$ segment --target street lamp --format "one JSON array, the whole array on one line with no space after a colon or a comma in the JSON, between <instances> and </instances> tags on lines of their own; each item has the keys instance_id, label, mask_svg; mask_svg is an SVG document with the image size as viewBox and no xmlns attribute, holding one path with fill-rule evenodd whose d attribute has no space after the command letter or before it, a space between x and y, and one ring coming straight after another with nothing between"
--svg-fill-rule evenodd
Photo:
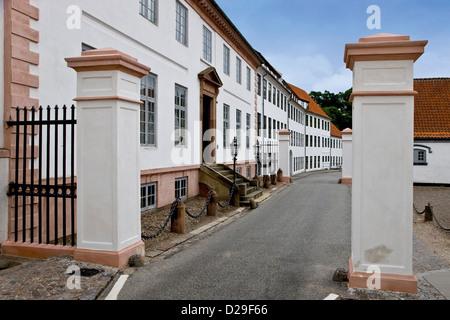
<instances>
[{"instance_id":1,"label":"street lamp","mask_svg":"<svg viewBox=\"0 0 450 320\"><path fill-rule=\"evenodd\" d=\"M232 148L231 147L233 158L233 167L234 175L233 179L234 179L233 183L236 184L236 164L238 152L238 142L237 137L234 137L233 142L231 146Z\"/></svg>"},{"instance_id":2,"label":"street lamp","mask_svg":"<svg viewBox=\"0 0 450 320\"><path fill-rule=\"evenodd\" d=\"M258 139L254 148L255 156L256 160L256 164L255 179L261 174L261 169L260 152L260 146L259 141Z\"/></svg>"}]
</instances>

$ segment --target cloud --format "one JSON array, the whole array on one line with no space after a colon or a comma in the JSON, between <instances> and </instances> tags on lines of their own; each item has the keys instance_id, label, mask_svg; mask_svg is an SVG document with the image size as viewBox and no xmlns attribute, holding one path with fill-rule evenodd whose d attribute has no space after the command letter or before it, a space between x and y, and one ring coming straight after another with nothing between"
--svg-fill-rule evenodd
<instances>
[{"instance_id":1,"label":"cloud","mask_svg":"<svg viewBox=\"0 0 450 320\"><path fill-rule=\"evenodd\" d=\"M277 70L283 74L283 78L288 82L293 84L303 89L308 93L312 91L323 91L327 90L334 93L346 91L352 87L352 74L350 70L346 69L343 61L341 67L335 67L327 57L323 54L307 55L303 55L292 57L281 54L266 55L268 59Z\"/></svg>"}]
</instances>

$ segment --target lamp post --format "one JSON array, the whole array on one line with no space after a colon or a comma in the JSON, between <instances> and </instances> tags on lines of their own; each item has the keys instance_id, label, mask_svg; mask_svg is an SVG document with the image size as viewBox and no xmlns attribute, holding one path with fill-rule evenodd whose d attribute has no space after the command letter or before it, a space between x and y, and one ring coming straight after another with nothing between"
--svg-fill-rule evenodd
<instances>
[{"instance_id":1,"label":"lamp post","mask_svg":"<svg viewBox=\"0 0 450 320\"><path fill-rule=\"evenodd\" d=\"M255 152L256 162L255 179L257 179L261 172L260 165L261 167L260 158L260 147L259 140L257 140L256 144L254 148L255 148Z\"/></svg>"},{"instance_id":2,"label":"lamp post","mask_svg":"<svg viewBox=\"0 0 450 320\"><path fill-rule=\"evenodd\" d=\"M238 152L238 142L237 137L234 137L232 145L233 161L233 184L236 184L236 164Z\"/></svg>"}]
</instances>

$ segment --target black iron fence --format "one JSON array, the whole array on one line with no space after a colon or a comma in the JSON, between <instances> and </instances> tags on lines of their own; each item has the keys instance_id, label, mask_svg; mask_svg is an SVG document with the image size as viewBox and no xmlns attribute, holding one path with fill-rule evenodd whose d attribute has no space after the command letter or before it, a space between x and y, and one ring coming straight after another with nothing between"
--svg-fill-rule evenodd
<instances>
[{"instance_id":1,"label":"black iron fence","mask_svg":"<svg viewBox=\"0 0 450 320\"><path fill-rule=\"evenodd\" d=\"M12 154L14 171L14 182L10 183L8 196L12 196L14 238L15 242L26 242L44 244L58 244L75 246L76 240L76 203L75 158L75 129L76 125L75 106L73 105L69 108L65 106L52 108L16 108L16 120L6 122L10 129L15 129L15 149Z\"/></svg>"}]
</instances>

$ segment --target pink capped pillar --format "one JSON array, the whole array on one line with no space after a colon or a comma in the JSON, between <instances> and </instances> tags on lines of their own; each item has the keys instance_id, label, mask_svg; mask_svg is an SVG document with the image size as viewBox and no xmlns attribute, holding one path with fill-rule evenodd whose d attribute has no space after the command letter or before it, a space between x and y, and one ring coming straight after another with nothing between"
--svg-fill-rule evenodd
<instances>
[{"instance_id":1,"label":"pink capped pillar","mask_svg":"<svg viewBox=\"0 0 450 320\"><path fill-rule=\"evenodd\" d=\"M353 93L351 99L353 103L353 156L352 197L352 252L349 264L349 287L364 288L411 293L417 293L417 281L413 273L412 265L413 215L413 138L414 98L417 93L413 91L414 62L423 54L428 41L411 41L409 36L389 34L378 34L360 39L358 43L346 44L344 62L353 72Z\"/></svg>"}]
</instances>

